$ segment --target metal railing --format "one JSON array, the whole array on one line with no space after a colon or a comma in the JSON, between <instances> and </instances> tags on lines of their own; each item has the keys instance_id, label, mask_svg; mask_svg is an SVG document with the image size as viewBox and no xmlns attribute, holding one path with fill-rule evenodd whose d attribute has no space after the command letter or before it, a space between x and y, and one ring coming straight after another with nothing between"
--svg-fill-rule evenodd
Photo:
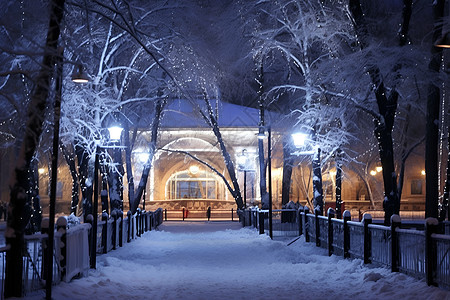
<instances>
[{"instance_id":1,"label":"metal railing","mask_svg":"<svg viewBox=\"0 0 450 300\"><path fill-rule=\"evenodd\" d=\"M437 233L448 233L448 222L438 224L437 221L428 220L421 224L417 223L411 224L401 222L400 217L394 215L391 221L392 225L388 226L373 224L370 214L365 214L361 222L351 221L350 211L345 211L343 215L344 219L335 219L333 210L328 210L328 217L310 214L308 209L302 207L296 213L296 218L289 219L291 223L286 230L281 226L277 228L284 210L275 211L272 217L274 232L284 230L290 234L305 235L305 242L314 242L316 246L328 249L329 255L335 254L350 258L360 258L366 263L371 263L391 268L394 273L398 271L420 279L426 278L428 284L450 289L450 235ZM245 226L252 226L258 229L260 233L266 233L269 227L267 211L256 209L251 209L239 212L241 223ZM297 228L296 232L292 228Z\"/></svg>"}]
</instances>

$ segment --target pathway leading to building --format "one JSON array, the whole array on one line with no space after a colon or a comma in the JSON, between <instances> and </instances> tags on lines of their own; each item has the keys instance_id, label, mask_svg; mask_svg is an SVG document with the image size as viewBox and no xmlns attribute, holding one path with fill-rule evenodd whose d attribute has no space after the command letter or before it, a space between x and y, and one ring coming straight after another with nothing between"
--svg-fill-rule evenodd
<instances>
[{"instance_id":1,"label":"pathway leading to building","mask_svg":"<svg viewBox=\"0 0 450 300\"><path fill-rule=\"evenodd\" d=\"M400 273L392 273L386 268L368 268L359 260L345 260L337 256L328 257L324 249L316 248L312 243L306 244L302 238L288 246L289 240L271 240L265 235L259 235L253 228L242 228L238 222L165 222L158 230L149 232L121 248L98 257L97 269L89 271L89 276L73 280L69 283L61 283L53 288L53 299L228 299L404 299L450 299L450 292L433 287L428 287L424 281L419 281ZM43 292L27 296L26 299L42 299Z\"/></svg>"}]
</instances>

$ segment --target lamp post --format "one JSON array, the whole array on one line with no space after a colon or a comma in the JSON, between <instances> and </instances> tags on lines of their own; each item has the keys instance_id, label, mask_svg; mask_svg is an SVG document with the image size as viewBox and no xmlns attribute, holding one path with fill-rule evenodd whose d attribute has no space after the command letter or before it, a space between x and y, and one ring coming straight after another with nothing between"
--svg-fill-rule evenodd
<instances>
[{"instance_id":1,"label":"lamp post","mask_svg":"<svg viewBox=\"0 0 450 300\"><path fill-rule=\"evenodd\" d=\"M267 125L268 139L268 160L267 164L268 172L268 181L269 211L269 235L272 240L273 238L273 226L272 205L272 182L271 161L271 127ZM265 137L264 132L260 132L258 135L258 139L262 139Z\"/></svg>"},{"instance_id":2,"label":"lamp post","mask_svg":"<svg viewBox=\"0 0 450 300\"><path fill-rule=\"evenodd\" d=\"M253 155L249 155L247 149L243 149L239 155L237 157L237 162L238 170L243 172L244 174L244 186L243 188L244 192L243 199L244 205L244 209L246 208L247 196L247 176L248 172L253 172L255 171L254 162L250 161L250 159L255 157Z\"/></svg>"},{"instance_id":3,"label":"lamp post","mask_svg":"<svg viewBox=\"0 0 450 300\"><path fill-rule=\"evenodd\" d=\"M314 210L318 210L320 215L323 215L323 198L322 181L320 161L320 154L321 150L318 146L312 151L301 151L297 152L297 155L304 154L309 154L313 155L312 161L313 181L313 192L314 206ZM300 149L304 147L307 140L307 135L303 133L295 133L291 135L294 144L297 149Z\"/></svg>"},{"instance_id":4,"label":"lamp post","mask_svg":"<svg viewBox=\"0 0 450 300\"><path fill-rule=\"evenodd\" d=\"M98 184L99 162L99 158L102 148L99 141L97 144L95 152L94 178L94 187L93 194L94 192L93 203L93 213L92 236L90 256L90 268L96 269L96 254L97 236L98 214L98 199L99 189ZM113 126L108 128L110 140L114 143L120 140L121 134L123 128L117 126Z\"/></svg>"},{"instance_id":5,"label":"lamp post","mask_svg":"<svg viewBox=\"0 0 450 300\"><path fill-rule=\"evenodd\" d=\"M63 59L64 49L59 47L56 59L56 83L55 87L56 91L54 102L54 123L52 149L51 174L49 209L48 245L47 243L48 250L46 260L47 265L46 292L46 299L51 299L53 275L53 254L54 240L55 218L56 193L57 185L58 152L59 148L60 117L61 113L62 87L63 65ZM81 74L84 79L88 77L82 73L82 68L80 68L81 73L75 74L72 75L72 80L76 83L83 83L88 81L77 81L77 80Z\"/></svg>"}]
</instances>

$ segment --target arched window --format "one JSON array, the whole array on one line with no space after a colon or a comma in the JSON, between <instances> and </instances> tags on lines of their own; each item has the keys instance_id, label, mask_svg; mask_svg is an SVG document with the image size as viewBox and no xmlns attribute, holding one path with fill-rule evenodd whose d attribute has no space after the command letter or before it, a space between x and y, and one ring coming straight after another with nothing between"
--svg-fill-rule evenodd
<instances>
[{"instance_id":1,"label":"arched window","mask_svg":"<svg viewBox=\"0 0 450 300\"><path fill-rule=\"evenodd\" d=\"M171 200L180 199L191 199L195 200L208 199L220 199L223 195L223 185L215 174L202 170L197 170L195 173L191 170L187 170L175 173L168 180L166 184L166 199Z\"/></svg>"}]
</instances>

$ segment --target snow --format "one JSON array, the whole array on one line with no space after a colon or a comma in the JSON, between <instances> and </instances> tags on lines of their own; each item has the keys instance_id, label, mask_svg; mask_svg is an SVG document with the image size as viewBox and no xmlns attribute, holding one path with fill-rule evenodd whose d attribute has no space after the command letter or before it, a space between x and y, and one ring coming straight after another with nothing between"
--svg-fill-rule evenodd
<instances>
[{"instance_id":1,"label":"snow","mask_svg":"<svg viewBox=\"0 0 450 300\"><path fill-rule=\"evenodd\" d=\"M267 235L260 235L252 228L243 228L236 222L166 222L157 230L145 233L139 238L121 248L97 257L97 270L89 270L89 276L73 280L69 283L63 282L53 287L52 298L57 299L308 299L437 299L450 299L450 291L427 286L424 280L418 280L401 273L392 273L389 269L364 265L363 261L346 259L336 256L328 257L325 249L318 248L312 243L305 243L303 236L288 246L292 240L282 239L272 241ZM44 290L25 297L25 299L42 299Z\"/></svg>"}]
</instances>

